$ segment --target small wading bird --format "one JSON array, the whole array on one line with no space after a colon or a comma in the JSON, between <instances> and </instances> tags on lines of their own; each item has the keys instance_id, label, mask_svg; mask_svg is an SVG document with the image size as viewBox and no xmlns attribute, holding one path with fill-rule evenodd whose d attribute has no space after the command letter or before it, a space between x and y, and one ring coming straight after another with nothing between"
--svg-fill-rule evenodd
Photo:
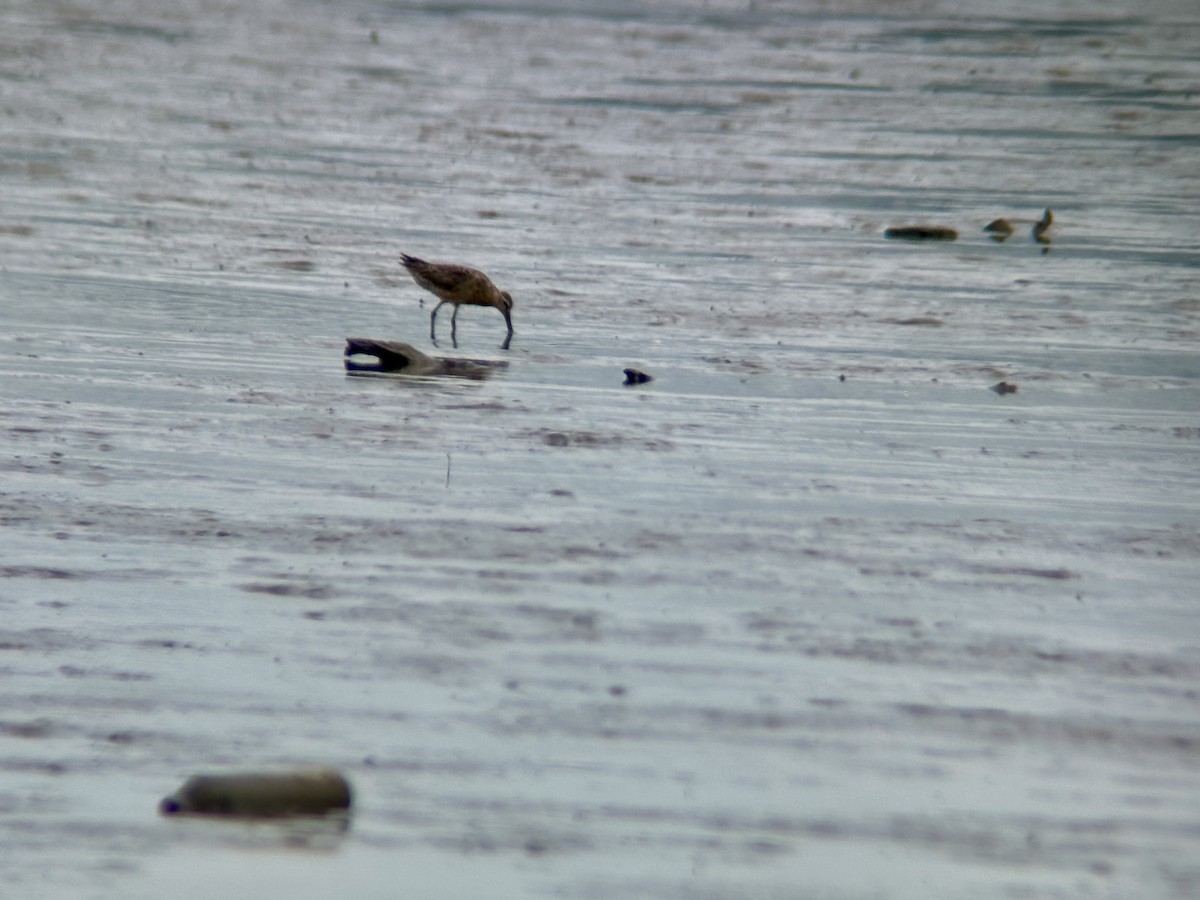
<instances>
[{"instance_id":1,"label":"small wading bird","mask_svg":"<svg viewBox=\"0 0 1200 900\"><path fill-rule=\"evenodd\" d=\"M1013 222L1005 218L999 218L988 223L983 230L993 241L1002 242L1012 235L1014 231ZM1048 245L1052 242L1047 232L1053 223L1053 214L1049 208L1044 210L1041 218L1033 222L1031 236L1036 242ZM1018 222L1030 220L1016 220Z\"/></svg>"},{"instance_id":2,"label":"small wading bird","mask_svg":"<svg viewBox=\"0 0 1200 900\"><path fill-rule=\"evenodd\" d=\"M430 262L411 256L402 254L401 261L418 285L436 295L440 301L431 313L431 340L436 344L436 316L441 307L447 303L453 304L451 337L453 345L457 348L456 331L456 319L459 308L463 304L496 307L504 317L509 331L502 348L507 349L513 333L511 314L513 300L510 294L499 290L483 272L467 266L449 263Z\"/></svg>"},{"instance_id":3,"label":"small wading bird","mask_svg":"<svg viewBox=\"0 0 1200 900\"><path fill-rule=\"evenodd\" d=\"M1049 244L1052 240L1046 233L1053 221L1053 216L1051 210L1047 208L1044 211L1041 219L1034 224L1031 230L1031 235L1034 240L1040 243Z\"/></svg>"}]
</instances>

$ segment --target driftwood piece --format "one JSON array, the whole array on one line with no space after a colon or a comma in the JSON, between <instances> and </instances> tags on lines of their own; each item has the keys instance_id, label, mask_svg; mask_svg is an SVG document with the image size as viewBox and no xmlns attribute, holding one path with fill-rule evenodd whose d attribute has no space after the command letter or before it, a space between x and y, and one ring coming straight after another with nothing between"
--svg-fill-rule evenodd
<instances>
[{"instance_id":1,"label":"driftwood piece","mask_svg":"<svg viewBox=\"0 0 1200 900\"><path fill-rule=\"evenodd\" d=\"M885 238L901 240L922 241L933 240L952 241L957 239L959 233L954 229L946 226L930 225L908 225L904 226L893 226L885 229L884 234Z\"/></svg>"},{"instance_id":2,"label":"driftwood piece","mask_svg":"<svg viewBox=\"0 0 1200 900\"><path fill-rule=\"evenodd\" d=\"M490 376L496 369L508 366L507 361L478 360L429 356L406 343L397 341L384 341L365 338L347 338L344 354L346 370L351 373L376 373L399 374L414 376L450 376L481 380ZM374 361L361 361L353 357L374 357Z\"/></svg>"},{"instance_id":3,"label":"driftwood piece","mask_svg":"<svg viewBox=\"0 0 1200 900\"><path fill-rule=\"evenodd\" d=\"M351 787L343 776L334 770L323 768L279 773L249 773L222 775L198 775L191 778L175 793L161 801L160 812L164 815L192 814L258 818L297 816L316 816L349 811L352 800Z\"/></svg>"}]
</instances>

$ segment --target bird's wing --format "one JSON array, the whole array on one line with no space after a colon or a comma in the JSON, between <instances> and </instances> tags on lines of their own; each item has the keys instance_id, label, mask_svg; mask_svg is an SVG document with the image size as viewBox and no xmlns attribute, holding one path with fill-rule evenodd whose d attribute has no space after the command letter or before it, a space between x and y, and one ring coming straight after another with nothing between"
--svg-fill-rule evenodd
<instances>
[{"instance_id":1,"label":"bird's wing","mask_svg":"<svg viewBox=\"0 0 1200 900\"><path fill-rule=\"evenodd\" d=\"M479 293L489 281L482 272L468 266L449 263L435 263L403 254L401 262L421 285L437 293L448 293L465 297L471 294Z\"/></svg>"},{"instance_id":2,"label":"bird's wing","mask_svg":"<svg viewBox=\"0 0 1200 900\"><path fill-rule=\"evenodd\" d=\"M453 264L439 264L435 266L422 267L419 274L431 285L443 291L451 293L458 293L471 285L478 285L483 279L482 273L469 267Z\"/></svg>"}]
</instances>

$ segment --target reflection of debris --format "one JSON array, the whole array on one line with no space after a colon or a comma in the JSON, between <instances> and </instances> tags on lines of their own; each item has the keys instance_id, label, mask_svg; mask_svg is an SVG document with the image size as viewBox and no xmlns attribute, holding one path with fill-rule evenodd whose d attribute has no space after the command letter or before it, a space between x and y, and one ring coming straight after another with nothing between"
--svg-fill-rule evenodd
<instances>
[{"instance_id":1,"label":"reflection of debris","mask_svg":"<svg viewBox=\"0 0 1200 900\"><path fill-rule=\"evenodd\" d=\"M617 433L602 433L590 431L560 431L544 428L526 433L531 437L538 439L547 446L558 448L570 447L599 449L604 448L637 447L641 449L656 451L674 451L674 445L670 440L628 436Z\"/></svg>"},{"instance_id":2,"label":"reflection of debris","mask_svg":"<svg viewBox=\"0 0 1200 900\"><path fill-rule=\"evenodd\" d=\"M643 384L653 380L649 374L633 368L626 368L623 370L625 377L624 385L632 385Z\"/></svg>"},{"instance_id":3,"label":"reflection of debris","mask_svg":"<svg viewBox=\"0 0 1200 900\"><path fill-rule=\"evenodd\" d=\"M1036 241L1043 244L1049 244L1052 240L1046 233L1053 222L1053 216L1051 210L1047 208L1044 211L1041 219L1034 224L1031 233L1032 238Z\"/></svg>"},{"instance_id":4,"label":"reflection of debris","mask_svg":"<svg viewBox=\"0 0 1200 900\"><path fill-rule=\"evenodd\" d=\"M1013 233L1014 229L1012 224L1007 218L998 218L988 223L983 230L990 238L998 242L1002 242L1008 238Z\"/></svg>"},{"instance_id":5,"label":"reflection of debris","mask_svg":"<svg viewBox=\"0 0 1200 900\"><path fill-rule=\"evenodd\" d=\"M990 389L1000 395L1015 393L1018 391L1017 385L1009 383L1005 381L1002 381L990 388Z\"/></svg>"},{"instance_id":6,"label":"reflection of debris","mask_svg":"<svg viewBox=\"0 0 1200 900\"><path fill-rule=\"evenodd\" d=\"M952 241L957 239L958 233L955 229L943 226L929 225L910 225L908 226L895 226L885 229L884 234L885 238L918 241L933 240Z\"/></svg>"},{"instance_id":7,"label":"reflection of debris","mask_svg":"<svg viewBox=\"0 0 1200 900\"><path fill-rule=\"evenodd\" d=\"M322 769L284 773L260 773L225 775L200 775L192 777L175 793L161 802L160 809L163 815L200 814L256 818L292 816L317 816L349 810L351 803L351 789L346 779L334 770Z\"/></svg>"},{"instance_id":8,"label":"reflection of debris","mask_svg":"<svg viewBox=\"0 0 1200 900\"><path fill-rule=\"evenodd\" d=\"M403 342L393 341L383 341L361 338L348 338L344 354L346 371L353 373L383 373L425 376L454 376L481 380L491 375L493 369L507 366L507 361L494 361L432 357ZM354 357L375 357L374 362L361 362Z\"/></svg>"}]
</instances>

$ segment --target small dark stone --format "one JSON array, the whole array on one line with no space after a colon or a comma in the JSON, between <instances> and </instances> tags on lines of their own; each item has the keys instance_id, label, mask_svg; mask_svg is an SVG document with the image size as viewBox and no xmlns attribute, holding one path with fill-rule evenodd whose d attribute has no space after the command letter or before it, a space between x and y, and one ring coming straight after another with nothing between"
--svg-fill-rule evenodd
<instances>
[{"instance_id":1,"label":"small dark stone","mask_svg":"<svg viewBox=\"0 0 1200 900\"><path fill-rule=\"evenodd\" d=\"M1015 393L1018 391L1017 385L1003 381L991 387L990 389L1000 395Z\"/></svg>"},{"instance_id":2,"label":"small dark stone","mask_svg":"<svg viewBox=\"0 0 1200 900\"><path fill-rule=\"evenodd\" d=\"M631 368L627 368L623 370L625 377L624 385L634 385L646 383L652 380L652 376L639 370Z\"/></svg>"}]
</instances>

